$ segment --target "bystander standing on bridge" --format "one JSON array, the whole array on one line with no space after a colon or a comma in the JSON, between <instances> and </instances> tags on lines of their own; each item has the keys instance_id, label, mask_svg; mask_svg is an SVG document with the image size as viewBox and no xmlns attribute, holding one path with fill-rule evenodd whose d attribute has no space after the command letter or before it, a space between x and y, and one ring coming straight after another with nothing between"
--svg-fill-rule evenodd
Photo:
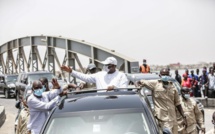
<instances>
[{"instance_id":1,"label":"bystander standing on bridge","mask_svg":"<svg viewBox=\"0 0 215 134\"><path fill-rule=\"evenodd\" d=\"M181 86L182 80L180 74L179 75L178 70L175 70L175 78L179 83Z\"/></svg>"},{"instance_id":2,"label":"bystander standing on bridge","mask_svg":"<svg viewBox=\"0 0 215 134\"><path fill-rule=\"evenodd\" d=\"M207 72L208 71L204 68L203 68L202 73L203 73L200 77L200 87L203 93L205 98L209 97L208 96L208 86L209 82Z\"/></svg>"},{"instance_id":3,"label":"bystander standing on bridge","mask_svg":"<svg viewBox=\"0 0 215 134\"><path fill-rule=\"evenodd\" d=\"M215 98L215 77L213 68L211 68L210 73L208 76L209 83L208 94L208 98Z\"/></svg>"},{"instance_id":4,"label":"bystander standing on bridge","mask_svg":"<svg viewBox=\"0 0 215 134\"><path fill-rule=\"evenodd\" d=\"M142 73L150 73L150 67L151 66L147 65L147 63L146 59L143 59L143 63L140 67L139 71Z\"/></svg>"}]
</instances>

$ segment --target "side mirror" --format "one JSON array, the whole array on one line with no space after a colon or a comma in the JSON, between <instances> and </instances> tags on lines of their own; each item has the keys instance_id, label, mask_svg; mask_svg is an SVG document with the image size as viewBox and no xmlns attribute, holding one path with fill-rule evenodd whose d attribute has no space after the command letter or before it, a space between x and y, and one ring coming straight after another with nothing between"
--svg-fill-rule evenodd
<instances>
[{"instance_id":1,"label":"side mirror","mask_svg":"<svg viewBox=\"0 0 215 134\"><path fill-rule=\"evenodd\" d=\"M4 83L4 80L0 80L0 83Z\"/></svg>"}]
</instances>

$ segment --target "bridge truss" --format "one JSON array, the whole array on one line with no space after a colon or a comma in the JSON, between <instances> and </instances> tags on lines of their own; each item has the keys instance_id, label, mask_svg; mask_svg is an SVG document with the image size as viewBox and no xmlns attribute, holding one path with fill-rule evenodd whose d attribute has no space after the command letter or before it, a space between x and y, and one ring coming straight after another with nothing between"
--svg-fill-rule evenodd
<instances>
[{"instance_id":1,"label":"bridge truss","mask_svg":"<svg viewBox=\"0 0 215 134\"><path fill-rule=\"evenodd\" d=\"M11 74L23 72L34 71L38 71L40 67L44 71L47 65L47 70L55 74L57 65L60 69L60 66L65 65L71 66L75 69L79 68L84 73L84 69L82 63L79 58L78 54L85 56L89 59L89 63L94 63L97 67L102 68L101 61L105 60L107 57L111 56L115 57L118 61L117 69L118 69L127 73L134 73L139 71L139 63L132 59L122 55L114 51L88 42L66 38L50 36L46 36L40 35L42 36L29 36L15 39L8 42L0 46L0 73L5 74ZM55 48L59 48L64 50L64 58L62 64L60 61L56 52ZM44 46L45 49L46 47L44 59L41 58L40 51L37 46ZM26 57L26 53L24 49L25 46L30 46L30 53L28 57ZM14 50L17 50L17 55L15 60L13 53ZM6 56L6 62L3 57L4 53Z\"/></svg>"}]
</instances>

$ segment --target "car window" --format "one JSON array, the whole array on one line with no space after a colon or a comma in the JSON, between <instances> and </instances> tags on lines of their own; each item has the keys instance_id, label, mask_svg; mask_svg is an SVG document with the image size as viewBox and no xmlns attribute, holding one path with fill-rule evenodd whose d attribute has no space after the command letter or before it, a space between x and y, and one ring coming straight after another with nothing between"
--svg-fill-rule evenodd
<instances>
[{"instance_id":1,"label":"car window","mask_svg":"<svg viewBox=\"0 0 215 134\"><path fill-rule=\"evenodd\" d=\"M149 126L146 121L144 114L140 112L134 113L123 113L121 112L119 113L104 114L100 113L95 115L96 114L86 114L81 116L65 117L56 118L52 119L46 129L46 130L45 134L150 134L150 131Z\"/></svg>"},{"instance_id":2,"label":"car window","mask_svg":"<svg viewBox=\"0 0 215 134\"><path fill-rule=\"evenodd\" d=\"M7 76L6 78L6 82L15 82L17 80L17 76Z\"/></svg>"},{"instance_id":3,"label":"car window","mask_svg":"<svg viewBox=\"0 0 215 134\"><path fill-rule=\"evenodd\" d=\"M29 74L28 77L28 82L32 81L30 82L32 82L36 80L38 80L42 77L46 77L48 80L49 81L53 80L51 79L54 78L53 74L51 73L39 73L41 74L36 73L34 74Z\"/></svg>"}]
</instances>

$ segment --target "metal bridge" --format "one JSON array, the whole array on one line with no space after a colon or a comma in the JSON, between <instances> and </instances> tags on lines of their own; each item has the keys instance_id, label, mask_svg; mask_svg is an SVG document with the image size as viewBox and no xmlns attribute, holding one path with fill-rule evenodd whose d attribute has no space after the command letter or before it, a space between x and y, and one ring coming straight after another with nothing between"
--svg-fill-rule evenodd
<instances>
[{"instance_id":1,"label":"metal bridge","mask_svg":"<svg viewBox=\"0 0 215 134\"><path fill-rule=\"evenodd\" d=\"M42 35L38 36L29 36L15 39L1 45L0 48L0 73L5 74L10 74L23 72L36 71L41 70L39 69L45 70L47 65L47 69L55 74L56 64L60 69L60 66L65 65L71 66L75 69L79 68L84 73L84 69L81 60L80 62L79 54L85 56L89 59L89 63L94 63L97 67L102 68L101 61L105 60L107 57L111 56L115 57L118 61L117 69L118 69L127 73L133 73L139 71L139 65L138 61L136 61L128 57L122 55L114 51L88 42L68 38L49 36L45 36ZM59 48L65 50L63 54L64 56L63 62L61 63L56 52L55 48ZM44 59L41 58L40 53L37 46L44 46L45 50L45 55ZM28 57L26 57L26 53L23 48L30 45L30 53ZM15 60L13 53L14 50L17 50L17 55ZM6 60L4 60L3 55L6 55ZM77 67L76 62L78 65Z\"/></svg>"}]
</instances>

